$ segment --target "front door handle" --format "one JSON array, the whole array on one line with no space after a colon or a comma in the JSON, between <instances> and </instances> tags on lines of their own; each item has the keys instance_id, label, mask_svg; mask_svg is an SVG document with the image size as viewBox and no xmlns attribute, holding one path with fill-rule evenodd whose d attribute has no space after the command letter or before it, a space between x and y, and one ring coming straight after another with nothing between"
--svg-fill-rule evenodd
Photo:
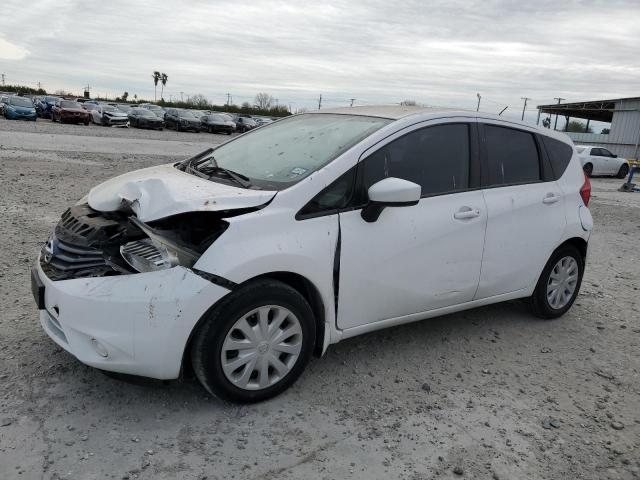
<instances>
[{"instance_id":1,"label":"front door handle","mask_svg":"<svg viewBox=\"0 0 640 480\"><path fill-rule=\"evenodd\" d=\"M560 196L552 192L548 192L543 199L543 203L548 204L552 204L557 202L560 200Z\"/></svg>"},{"instance_id":2,"label":"front door handle","mask_svg":"<svg viewBox=\"0 0 640 480\"><path fill-rule=\"evenodd\" d=\"M480 216L480 209L474 209L467 206L463 206L452 216L456 219L461 220L475 218Z\"/></svg>"}]
</instances>

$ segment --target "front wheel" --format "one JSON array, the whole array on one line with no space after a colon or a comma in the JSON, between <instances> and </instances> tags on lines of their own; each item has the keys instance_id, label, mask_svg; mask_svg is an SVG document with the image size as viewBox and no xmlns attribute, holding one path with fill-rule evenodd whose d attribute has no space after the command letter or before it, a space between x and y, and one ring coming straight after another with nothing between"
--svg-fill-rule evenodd
<instances>
[{"instance_id":1,"label":"front wheel","mask_svg":"<svg viewBox=\"0 0 640 480\"><path fill-rule=\"evenodd\" d=\"M588 163L583 166L583 170L585 174L587 177L591 177L593 172L593 165L590 163Z\"/></svg>"},{"instance_id":2,"label":"front wheel","mask_svg":"<svg viewBox=\"0 0 640 480\"><path fill-rule=\"evenodd\" d=\"M565 245L557 249L548 261L539 279L531 299L531 306L534 314L543 319L553 319L561 316L569 310L578 295L584 271L584 259L578 249L572 245Z\"/></svg>"},{"instance_id":3,"label":"front wheel","mask_svg":"<svg viewBox=\"0 0 640 480\"><path fill-rule=\"evenodd\" d=\"M616 176L620 179L624 179L627 175L629 172L629 165L625 163L626 164L621 165L621 166Z\"/></svg>"},{"instance_id":4,"label":"front wheel","mask_svg":"<svg viewBox=\"0 0 640 480\"><path fill-rule=\"evenodd\" d=\"M207 313L196 333L190 352L195 375L209 393L234 402L244 403L261 401L276 396L292 385L302 372L310 358L315 342L315 322L312 310L306 300L298 291L279 281L266 279L251 282L229 294L222 302Z\"/></svg>"}]
</instances>

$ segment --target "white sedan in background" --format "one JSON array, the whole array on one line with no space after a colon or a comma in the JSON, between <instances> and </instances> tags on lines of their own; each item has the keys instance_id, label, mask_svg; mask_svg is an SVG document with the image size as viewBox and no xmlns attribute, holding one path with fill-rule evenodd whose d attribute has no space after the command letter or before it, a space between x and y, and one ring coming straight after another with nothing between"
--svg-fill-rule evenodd
<instances>
[{"instance_id":1,"label":"white sedan in background","mask_svg":"<svg viewBox=\"0 0 640 480\"><path fill-rule=\"evenodd\" d=\"M625 178L629 172L630 168L626 159L620 158L616 155L612 153L606 148L594 146L579 146L576 146L584 172L589 176L596 175L611 175L620 178Z\"/></svg>"}]
</instances>

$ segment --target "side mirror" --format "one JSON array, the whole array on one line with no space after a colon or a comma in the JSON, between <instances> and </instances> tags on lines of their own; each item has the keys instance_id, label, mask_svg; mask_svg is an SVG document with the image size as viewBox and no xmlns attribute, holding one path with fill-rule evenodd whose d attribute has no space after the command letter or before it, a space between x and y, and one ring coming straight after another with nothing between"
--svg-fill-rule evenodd
<instances>
[{"instance_id":1,"label":"side mirror","mask_svg":"<svg viewBox=\"0 0 640 480\"><path fill-rule=\"evenodd\" d=\"M421 186L412 182L406 180L393 177L388 177L372 185L368 190L369 203L363 209L361 213L362 218L367 222L375 222L379 217L385 207L399 207L416 205L419 201L421 197Z\"/></svg>"},{"instance_id":2,"label":"side mirror","mask_svg":"<svg viewBox=\"0 0 640 480\"><path fill-rule=\"evenodd\" d=\"M619 156L616 154L612 154L612 158L616 158Z\"/></svg>"}]
</instances>

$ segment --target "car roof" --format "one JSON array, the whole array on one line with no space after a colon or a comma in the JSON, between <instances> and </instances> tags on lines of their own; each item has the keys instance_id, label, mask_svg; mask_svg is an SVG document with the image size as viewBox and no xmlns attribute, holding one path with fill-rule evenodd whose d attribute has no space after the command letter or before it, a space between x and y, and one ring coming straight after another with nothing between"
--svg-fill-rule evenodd
<instances>
[{"instance_id":1,"label":"car roof","mask_svg":"<svg viewBox=\"0 0 640 480\"><path fill-rule=\"evenodd\" d=\"M494 114L467 110L429 107L411 106L405 106L404 105L378 105L351 107L330 108L314 111L306 112L312 114L337 114L370 116L390 119L395 120L407 119L413 116L419 117L419 121L442 118L453 117L468 117L489 120L496 120L504 123L535 130L544 135L572 144L570 138L563 132L556 131L541 127L517 120L515 120Z\"/></svg>"}]
</instances>

